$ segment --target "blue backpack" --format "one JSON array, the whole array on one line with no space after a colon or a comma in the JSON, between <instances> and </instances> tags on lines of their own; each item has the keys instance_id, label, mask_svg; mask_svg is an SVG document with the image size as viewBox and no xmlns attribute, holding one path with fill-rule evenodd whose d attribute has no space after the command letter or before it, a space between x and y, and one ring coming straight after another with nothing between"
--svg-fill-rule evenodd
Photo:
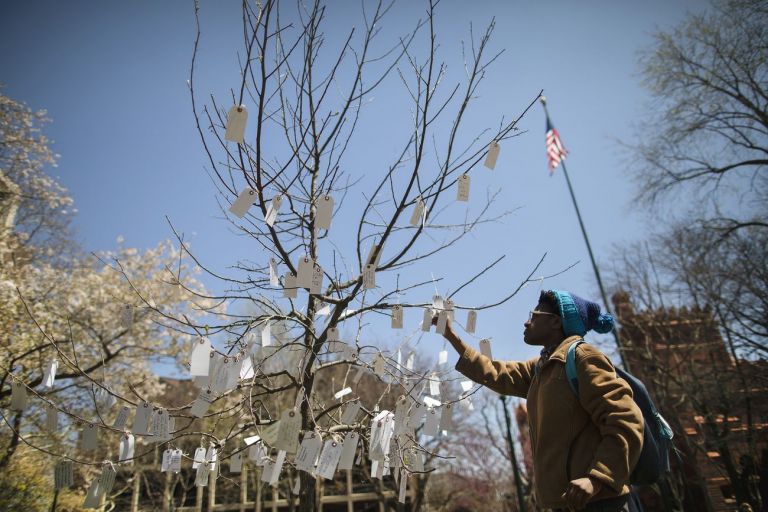
<instances>
[{"instance_id":1,"label":"blue backpack","mask_svg":"<svg viewBox=\"0 0 768 512\"><path fill-rule=\"evenodd\" d=\"M637 378L619 368L615 368L617 375L626 381L631 387L634 400L642 412L644 420L644 434L641 454L630 476L630 483L634 485L650 485L658 481L661 476L670 469L669 458L669 452L673 447L672 443L673 433L668 424L658 412L644 384ZM566 362L566 375L572 391L577 395L579 385L576 364L576 347L586 341L581 340L572 344L567 351Z\"/></svg>"}]
</instances>

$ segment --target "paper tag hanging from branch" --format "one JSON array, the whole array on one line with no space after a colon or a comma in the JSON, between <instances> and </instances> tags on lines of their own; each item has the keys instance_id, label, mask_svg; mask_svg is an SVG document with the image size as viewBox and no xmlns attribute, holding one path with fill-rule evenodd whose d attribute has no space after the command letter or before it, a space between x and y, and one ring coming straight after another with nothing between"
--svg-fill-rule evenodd
<instances>
[{"instance_id":1,"label":"paper tag hanging from branch","mask_svg":"<svg viewBox=\"0 0 768 512\"><path fill-rule=\"evenodd\" d=\"M493 359L492 354L491 347L491 343L489 339L482 339L479 343L480 352L487 357L492 360Z\"/></svg>"},{"instance_id":2,"label":"paper tag hanging from branch","mask_svg":"<svg viewBox=\"0 0 768 512\"><path fill-rule=\"evenodd\" d=\"M227 125L225 133L225 140L236 142L242 144L244 143L244 134L248 113L246 107L242 105L231 107L227 115Z\"/></svg>"},{"instance_id":3,"label":"paper tag hanging from branch","mask_svg":"<svg viewBox=\"0 0 768 512\"><path fill-rule=\"evenodd\" d=\"M200 336L197 340L194 345L190 358L190 372L191 376L203 376L207 377L209 374L210 356L211 350L211 344L207 337Z\"/></svg>"},{"instance_id":4,"label":"paper tag hanging from branch","mask_svg":"<svg viewBox=\"0 0 768 512\"><path fill-rule=\"evenodd\" d=\"M119 462L125 462L129 461L134 458L135 440L133 434L126 432L121 438L119 450Z\"/></svg>"},{"instance_id":5,"label":"paper tag hanging from branch","mask_svg":"<svg viewBox=\"0 0 768 512\"><path fill-rule=\"evenodd\" d=\"M12 384L12 396L11 400L10 409L16 411L24 411L27 406L27 391L26 387L22 381L18 380L14 380Z\"/></svg>"},{"instance_id":6,"label":"paper tag hanging from branch","mask_svg":"<svg viewBox=\"0 0 768 512\"><path fill-rule=\"evenodd\" d=\"M471 179L469 175L465 173L460 176L458 180L457 187L457 200L460 201L467 202L469 199Z\"/></svg>"},{"instance_id":7,"label":"paper tag hanging from branch","mask_svg":"<svg viewBox=\"0 0 768 512\"><path fill-rule=\"evenodd\" d=\"M500 147L497 141L493 140L490 144L488 148L488 152L484 163L485 167L486 167L492 170L495 168L500 151Z\"/></svg>"},{"instance_id":8,"label":"paper tag hanging from branch","mask_svg":"<svg viewBox=\"0 0 768 512\"><path fill-rule=\"evenodd\" d=\"M324 277L323 269L319 264L315 262L313 266L312 277L310 285L308 290L310 294L315 295L320 295L322 292L322 288Z\"/></svg>"},{"instance_id":9,"label":"paper tag hanging from branch","mask_svg":"<svg viewBox=\"0 0 768 512\"><path fill-rule=\"evenodd\" d=\"M391 328L396 329L403 329L403 309L401 305L396 305L392 307L391 324Z\"/></svg>"},{"instance_id":10,"label":"paper tag hanging from branch","mask_svg":"<svg viewBox=\"0 0 768 512\"><path fill-rule=\"evenodd\" d=\"M364 267L363 276L363 285L364 289L372 289L376 288L376 283L375 276L376 274L374 265L369 264Z\"/></svg>"},{"instance_id":11,"label":"paper tag hanging from branch","mask_svg":"<svg viewBox=\"0 0 768 512\"><path fill-rule=\"evenodd\" d=\"M297 298L297 276L293 273L289 271L284 274L283 285L283 296L286 298Z\"/></svg>"},{"instance_id":12,"label":"paper tag hanging from branch","mask_svg":"<svg viewBox=\"0 0 768 512\"><path fill-rule=\"evenodd\" d=\"M54 405L48 404L46 407L46 428L48 432L52 433L56 433L58 430L58 411Z\"/></svg>"},{"instance_id":13,"label":"paper tag hanging from branch","mask_svg":"<svg viewBox=\"0 0 768 512\"><path fill-rule=\"evenodd\" d=\"M322 196L318 199L315 220L315 229L330 229L332 218L334 203L334 199L328 194Z\"/></svg>"},{"instance_id":14,"label":"paper tag hanging from branch","mask_svg":"<svg viewBox=\"0 0 768 512\"><path fill-rule=\"evenodd\" d=\"M476 329L477 312L474 310L469 310L467 316L467 321L465 329L467 333L474 333Z\"/></svg>"},{"instance_id":15,"label":"paper tag hanging from branch","mask_svg":"<svg viewBox=\"0 0 768 512\"><path fill-rule=\"evenodd\" d=\"M410 224L413 226L417 226L423 223L425 219L425 204L422 198L418 197L416 201L412 215L410 219Z\"/></svg>"},{"instance_id":16,"label":"paper tag hanging from branch","mask_svg":"<svg viewBox=\"0 0 768 512\"><path fill-rule=\"evenodd\" d=\"M73 462L69 460L63 460L56 464L54 472L54 480L55 490L59 490L72 487L74 484Z\"/></svg>"},{"instance_id":17,"label":"paper tag hanging from branch","mask_svg":"<svg viewBox=\"0 0 768 512\"><path fill-rule=\"evenodd\" d=\"M268 226L272 227L276 221L277 217L282 201L282 195L276 195L272 200L270 204L267 209L265 216L265 221Z\"/></svg>"},{"instance_id":18,"label":"paper tag hanging from branch","mask_svg":"<svg viewBox=\"0 0 768 512\"><path fill-rule=\"evenodd\" d=\"M274 258L270 258L269 263L269 275L270 285L275 287L279 286L278 269L277 267L278 263Z\"/></svg>"},{"instance_id":19,"label":"paper tag hanging from branch","mask_svg":"<svg viewBox=\"0 0 768 512\"><path fill-rule=\"evenodd\" d=\"M247 213L253 204L256 197L256 191L249 187L242 190L233 204L230 206L229 211L238 217L243 218Z\"/></svg>"},{"instance_id":20,"label":"paper tag hanging from branch","mask_svg":"<svg viewBox=\"0 0 768 512\"><path fill-rule=\"evenodd\" d=\"M53 359L49 364L44 375L43 382L44 387L48 388L52 388L54 383L59 363L57 359Z\"/></svg>"},{"instance_id":21,"label":"paper tag hanging from branch","mask_svg":"<svg viewBox=\"0 0 768 512\"><path fill-rule=\"evenodd\" d=\"M425 308L423 312L423 316L421 326L421 330L425 332L429 332L432 324L433 313L431 308Z\"/></svg>"},{"instance_id":22,"label":"paper tag hanging from branch","mask_svg":"<svg viewBox=\"0 0 768 512\"><path fill-rule=\"evenodd\" d=\"M301 288L308 288L312 285L313 260L309 256L305 255L298 260L297 270L296 285Z\"/></svg>"}]
</instances>

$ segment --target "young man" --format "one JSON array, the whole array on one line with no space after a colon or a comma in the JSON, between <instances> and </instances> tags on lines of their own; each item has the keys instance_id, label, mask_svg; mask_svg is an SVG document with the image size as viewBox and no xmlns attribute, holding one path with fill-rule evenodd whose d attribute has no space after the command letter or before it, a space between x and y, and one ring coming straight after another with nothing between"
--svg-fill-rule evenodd
<instances>
[{"instance_id":1,"label":"young man","mask_svg":"<svg viewBox=\"0 0 768 512\"><path fill-rule=\"evenodd\" d=\"M566 292L551 290L542 293L536 309L531 312L523 333L525 344L543 346L540 356L524 362L491 360L468 346L456 335L449 322L443 334L461 356L455 368L472 380L502 394L527 398L531 441L533 451L535 492L539 506L556 510L586 510L592 512L616 512L628 510L629 476L640 454L643 438L643 420L641 411L634 402L629 385L617 376L610 360L592 345L585 344L578 347L576 357L579 386L578 396L572 391L566 378L565 360L568 347L583 337L587 331L608 332L613 328L613 317L600 313L600 306Z\"/></svg>"}]
</instances>

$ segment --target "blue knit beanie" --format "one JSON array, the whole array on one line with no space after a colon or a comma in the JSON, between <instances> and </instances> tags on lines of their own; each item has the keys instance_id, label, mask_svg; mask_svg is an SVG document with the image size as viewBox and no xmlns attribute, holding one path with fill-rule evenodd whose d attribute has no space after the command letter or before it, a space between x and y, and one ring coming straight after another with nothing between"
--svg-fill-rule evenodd
<instances>
[{"instance_id":1,"label":"blue knit beanie","mask_svg":"<svg viewBox=\"0 0 768 512\"><path fill-rule=\"evenodd\" d=\"M565 291L551 290L556 298L562 320L563 331L566 336L570 336L575 335L584 336L588 330L593 330L599 333L606 333L611 331L614 326L614 319L610 314L604 313L600 313L600 306L593 302L584 299Z\"/></svg>"}]
</instances>

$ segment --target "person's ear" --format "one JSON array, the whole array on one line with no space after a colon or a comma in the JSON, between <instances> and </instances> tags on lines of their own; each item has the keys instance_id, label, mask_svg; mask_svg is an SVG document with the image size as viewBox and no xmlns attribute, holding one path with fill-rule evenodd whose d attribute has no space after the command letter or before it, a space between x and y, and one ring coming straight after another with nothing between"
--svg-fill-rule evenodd
<instances>
[{"instance_id":1,"label":"person's ear","mask_svg":"<svg viewBox=\"0 0 768 512\"><path fill-rule=\"evenodd\" d=\"M551 316L552 320L552 325L553 329L562 330L562 319L559 315Z\"/></svg>"}]
</instances>

